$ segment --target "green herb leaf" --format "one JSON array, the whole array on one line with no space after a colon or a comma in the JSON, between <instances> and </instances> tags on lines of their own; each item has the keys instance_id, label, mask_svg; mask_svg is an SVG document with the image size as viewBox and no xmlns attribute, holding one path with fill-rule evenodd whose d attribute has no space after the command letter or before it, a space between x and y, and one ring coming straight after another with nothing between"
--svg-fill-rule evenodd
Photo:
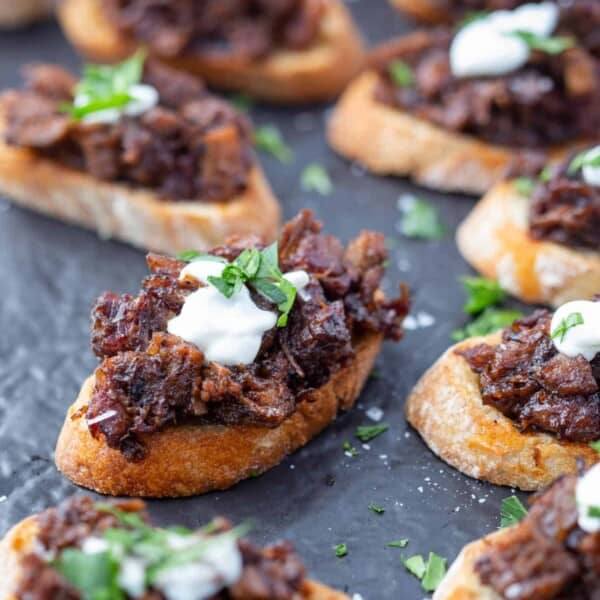
<instances>
[{"instance_id":1,"label":"green herb leaf","mask_svg":"<svg viewBox=\"0 0 600 600\"><path fill-rule=\"evenodd\" d=\"M474 320L463 328L453 331L450 337L455 341L461 341L468 338L487 335L505 327L509 326L517 319L523 316L522 312L515 310L508 310L492 308L488 308Z\"/></svg>"},{"instance_id":2,"label":"green herb leaf","mask_svg":"<svg viewBox=\"0 0 600 600\"><path fill-rule=\"evenodd\" d=\"M528 197L532 194L536 184L532 178L528 177L520 177L512 180L513 188L520 194Z\"/></svg>"},{"instance_id":3,"label":"green herb leaf","mask_svg":"<svg viewBox=\"0 0 600 600\"><path fill-rule=\"evenodd\" d=\"M477 314L489 307L500 303L505 299L506 294L502 289L498 281L482 277L463 277L462 281L467 294L467 301L464 307L464 311L469 314Z\"/></svg>"},{"instance_id":4,"label":"green herb leaf","mask_svg":"<svg viewBox=\"0 0 600 600\"><path fill-rule=\"evenodd\" d=\"M265 125L257 128L254 133L254 142L256 147L260 150L271 155L281 162L288 163L293 160L293 152L286 144L278 128L273 125Z\"/></svg>"},{"instance_id":5,"label":"green herb leaf","mask_svg":"<svg viewBox=\"0 0 600 600\"><path fill-rule=\"evenodd\" d=\"M373 439L385 432L389 429L389 425L385 424L381 424L379 425L373 425L361 426L357 427L355 433L355 437L364 443L368 442Z\"/></svg>"},{"instance_id":6,"label":"green herb leaf","mask_svg":"<svg viewBox=\"0 0 600 600\"><path fill-rule=\"evenodd\" d=\"M421 582L423 589L428 592L432 592L436 590L444 577L446 572L446 559L430 551L425 572Z\"/></svg>"},{"instance_id":7,"label":"green herb leaf","mask_svg":"<svg viewBox=\"0 0 600 600\"><path fill-rule=\"evenodd\" d=\"M344 557L348 554L348 550L347 545L342 543L337 545L333 547L336 557L340 558Z\"/></svg>"},{"instance_id":8,"label":"green herb leaf","mask_svg":"<svg viewBox=\"0 0 600 600\"><path fill-rule=\"evenodd\" d=\"M369 510L376 513L377 514L381 514L385 513L385 508L381 506L371 502L368 506Z\"/></svg>"},{"instance_id":9,"label":"green herb leaf","mask_svg":"<svg viewBox=\"0 0 600 600\"><path fill-rule=\"evenodd\" d=\"M569 314L566 318L562 319L557 327L551 333L551 338L553 339L560 338L559 342L563 342L566 335L569 330L576 326L584 324L583 315L579 312L575 312Z\"/></svg>"},{"instance_id":10,"label":"green herb leaf","mask_svg":"<svg viewBox=\"0 0 600 600\"><path fill-rule=\"evenodd\" d=\"M224 263L228 262L224 258L204 253L194 250L186 250L176 255L176 259L188 262L192 262L196 260L200 260L216 262Z\"/></svg>"},{"instance_id":11,"label":"green herb leaf","mask_svg":"<svg viewBox=\"0 0 600 600\"><path fill-rule=\"evenodd\" d=\"M581 152L574 157L570 163L568 169L568 173L572 175L576 173L585 166L596 167L600 167L600 152L596 153L589 150L584 150L586 151Z\"/></svg>"},{"instance_id":12,"label":"green herb leaf","mask_svg":"<svg viewBox=\"0 0 600 600\"><path fill-rule=\"evenodd\" d=\"M388 71L390 78L394 84L400 87L410 87L414 86L415 78L412 68L402 60L398 59L391 62L388 66Z\"/></svg>"},{"instance_id":13,"label":"green herb leaf","mask_svg":"<svg viewBox=\"0 0 600 600\"><path fill-rule=\"evenodd\" d=\"M439 239L445 235L445 228L441 223L439 219L437 210L431 204L419 199L415 199L414 202L405 209L400 228L402 234L410 238L426 240L434 240Z\"/></svg>"},{"instance_id":14,"label":"green herb leaf","mask_svg":"<svg viewBox=\"0 0 600 600\"><path fill-rule=\"evenodd\" d=\"M321 165L317 163L311 163L305 167L301 175L301 186L304 191L311 192L316 192L323 196L327 196L331 194L333 190L333 185L327 170Z\"/></svg>"},{"instance_id":15,"label":"green herb leaf","mask_svg":"<svg viewBox=\"0 0 600 600\"><path fill-rule=\"evenodd\" d=\"M286 294L279 289L275 284L266 279L258 279L252 282L252 286L266 298L275 304L279 304L285 302L287 298Z\"/></svg>"},{"instance_id":16,"label":"green herb leaf","mask_svg":"<svg viewBox=\"0 0 600 600\"><path fill-rule=\"evenodd\" d=\"M403 548L407 546L409 542L409 540L405 538L400 540L390 542L386 545L389 547L399 548Z\"/></svg>"},{"instance_id":17,"label":"green herb leaf","mask_svg":"<svg viewBox=\"0 0 600 600\"><path fill-rule=\"evenodd\" d=\"M592 442L589 445L595 450L599 453L600 453L600 440L596 440L598 441Z\"/></svg>"},{"instance_id":18,"label":"green herb leaf","mask_svg":"<svg viewBox=\"0 0 600 600\"><path fill-rule=\"evenodd\" d=\"M524 505L521 502L518 497L513 495L502 500L501 511L501 528L505 528L517 524L527 516L528 512Z\"/></svg>"},{"instance_id":19,"label":"green herb leaf","mask_svg":"<svg viewBox=\"0 0 600 600\"><path fill-rule=\"evenodd\" d=\"M553 169L549 166L545 166L542 170L539 175L539 180L543 183L547 183L551 180L553 173Z\"/></svg>"},{"instance_id":20,"label":"green herb leaf","mask_svg":"<svg viewBox=\"0 0 600 600\"><path fill-rule=\"evenodd\" d=\"M150 530L151 528L142 518L138 512L128 512L120 509L112 504L106 503L97 503L94 505L96 510L110 514L117 518L123 526L134 529L145 530Z\"/></svg>"},{"instance_id":21,"label":"green herb leaf","mask_svg":"<svg viewBox=\"0 0 600 600\"><path fill-rule=\"evenodd\" d=\"M540 51L552 55L558 55L575 46L575 41L573 38L564 36L548 37L539 36L531 32L518 30L508 34L517 37L525 42L530 49Z\"/></svg>"},{"instance_id":22,"label":"green herb leaf","mask_svg":"<svg viewBox=\"0 0 600 600\"><path fill-rule=\"evenodd\" d=\"M417 555L407 558L400 557L403 564L407 570L420 580L422 579L426 571L426 565L421 555Z\"/></svg>"},{"instance_id":23,"label":"green herb leaf","mask_svg":"<svg viewBox=\"0 0 600 600\"><path fill-rule=\"evenodd\" d=\"M358 456L361 453L347 441L342 444L342 447L345 453L347 453L352 457Z\"/></svg>"}]
</instances>

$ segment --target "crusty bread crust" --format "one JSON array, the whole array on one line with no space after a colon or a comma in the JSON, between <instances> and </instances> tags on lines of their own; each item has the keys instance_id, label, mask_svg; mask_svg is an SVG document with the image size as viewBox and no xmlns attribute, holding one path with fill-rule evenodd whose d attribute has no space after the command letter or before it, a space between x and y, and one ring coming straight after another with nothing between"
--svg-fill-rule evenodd
<instances>
[{"instance_id":1,"label":"crusty bread crust","mask_svg":"<svg viewBox=\"0 0 600 600\"><path fill-rule=\"evenodd\" d=\"M454 352L459 348L464 349L480 343L499 344L501 337L500 332L483 338L473 338L449 348L421 378L409 396L405 409L408 420L419 433L431 450L443 460L463 473L477 479L526 490L538 490L548 485L562 474L578 472L578 458L589 467L600 460L598 453L586 444L568 442L544 433L521 433L512 421L495 408L483 404L478 375L472 371L466 360Z\"/></svg>"},{"instance_id":2,"label":"crusty bread crust","mask_svg":"<svg viewBox=\"0 0 600 600\"><path fill-rule=\"evenodd\" d=\"M433 24L446 23L451 22L452 16L439 0L389 0L391 5L418 21L424 23Z\"/></svg>"},{"instance_id":3,"label":"crusty bread crust","mask_svg":"<svg viewBox=\"0 0 600 600\"><path fill-rule=\"evenodd\" d=\"M2 126L0 124L0 192L18 204L56 218L94 230L103 238L115 238L141 248L171 254L192 248L209 248L221 243L232 234L257 234L268 240L275 239L280 223L280 207L259 165L252 166L247 189L236 197L224 202L168 201L160 200L152 190L119 183L104 182L89 175L61 165L30 150L7 145L3 140Z\"/></svg>"},{"instance_id":4,"label":"crusty bread crust","mask_svg":"<svg viewBox=\"0 0 600 600\"><path fill-rule=\"evenodd\" d=\"M225 55L208 55L173 58L159 57L173 66L201 76L212 86L228 90L241 91L269 101L287 103L322 101L334 98L360 69L364 61L364 48L362 40L347 9L341 0L327 0L318 38L310 48L302 51L278 50L264 60L248 61ZM120 33L107 18L102 8L102 0L62 0L58 10L58 16L66 36L81 53L89 59L100 62L115 62L128 56L136 49L136 42Z\"/></svg>"},{"instance_id":5,"label":"crusty bread crust","mask_svg":"<svg viewBox=\"0 0 600 600\"><path fill-rule=\"evenodd\" d=\"M6 1L0 2L0 29L9 29L18 28L32 23L50 14L52 9L51 0L19 0L14 2L10 2Z\"/></svg>"},{"instance_id":6,"label":"crusty bread crust","mask_svg":"<svg viewBox=\"0 0 600 600\"><path fill-rule=\"evenodd\" d=\"M525 302L558 306L568 301L579 299L590 299L600 291L600 252L580 250L556 243L536 240L529 235L529 198L518 193L511 182L503 182L489 191L458 228L456 238L459 249L465 260L486 277L498 280L504 289Z\"/></svg>"},{"instance_id":7,"label":"crusty bread crust","mask_svg":"<svg viewBox=\"0 0 600 600\"><path fill-rule=\"evenodd\" d=\"M119 451L109 448L103 439L96 439L90 434L84 412L94 388L94 377L90 377L84 384L77 400L68 413L57 443L55 458L58 469L74 483L101 493L117 496L166 497L189 496L227 488L243 479L260 474L276 465L288 455L304 445L334 420L339 410L347 410L353 405L371 371L382 341L380 335L370 334L356 343L356 357L352 365L334 374L328 382L314 393L313 400L300 403L295 412L276 429L249 425L217 426L180 425L141 437L148 451L146 458L140 462L128 462Z\"/></svg>"},{"instance_id":8,"label":"crusty bread crust","mask_svg":"<svg viewBox=\"0 0 600 600\"><path fill-rule=\"evenodd\" d=\"M409 113L386 105L376 100L375 93L378 76L374 71L366 71L350 84L339 100L328 126L328 140L333 149L348 159L358 161L376 174L408 176L418 183L431 188L440 190L482 194L503 178L516 150L480 141L473 137L447 131ZM571 149L582 144L574 144L553 149L550 153L553 158L564 156ZM411 46L421 37L421 32L404 37L402 43ZM399 50L403 44L395 44Z\"/></svg>"},{"instance_id":9,"label":"crusty bread crust","mask_svg":"<svg viewBox=\"0 0 600 600\"><path fill-rule=\"evenodd\" d=\"M37 518L33 516L26 519L13 527L0 542L0 600L13 600L19 582L20 574L19 562L23 555L32 549L38 530ZM348 600L348 596L321 584L310 580L306 580L302 590L302 599L307 600Z\"/></svg>"}]
</instances>

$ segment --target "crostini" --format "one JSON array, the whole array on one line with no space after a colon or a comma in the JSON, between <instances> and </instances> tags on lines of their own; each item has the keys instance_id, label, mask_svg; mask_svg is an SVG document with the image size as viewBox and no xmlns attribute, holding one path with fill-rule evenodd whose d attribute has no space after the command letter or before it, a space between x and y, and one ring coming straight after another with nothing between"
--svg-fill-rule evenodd
<instances>
[{"instance_id":1,"label":"crostini","mask_svg":"<svg viewBox=\"0 0 600 600\"><path fill-rule=\"evenodd\" d=\"M21 0L18 2L0 2L0 30L14 29L26 26L46 17L52 12L52 0Z\"/></svg>"},{"instance_id":2,"label":"crostini","mask_svg":"<svg viewBox=\"0 0 600 600\"><path fill-rule=\"evenodd\" d=\"M528 490L539 490L564 473L576 473L580 462L587 465L597 462L600 457L588 444L600 438L600 302L574 301L561 306L554 314L542 309L516 322L501 333L481 338L471 338L450 348L422 377L410 395L406 405L407 418L433 452L446 462L466 475L493 483Z\"/></svg>"},{"instance_id":3,"label":"crostini","mask_svg":"<svg viewBox=\"0 0 600 600\"><path fill-rule=\"evenodd\" d=\"M49 65L31 66L25 70L26 87L4 93L0 100L0 192L18 204L97 231L100 236L119 239L139 247L173 254L190 247L209 248L235 233L255 233L273 240L279 227L280 209L254 155L250 123L226 102L207 93L200 80L144 58L141 52L115 67L88 65L80 82L62 68Z\"/></svg>"},{"instance_id":4,"label":"crostini","mask_svg":"<svg viewBox=\"0 0 600 600\"><path fill-rule=\"evenodd\" d=\"M600 147L584 150L558 167L546 168L543 172L542 179L523 177L501 183L488 192L458 228L456 238L459 249L465 260L486 277L498 280L503 288L524 302L556 306L574 299L591 299L600 289L600 178L600 168L588 164L600 159Z\"/></svg>"},{"instance_id":5,"label":"crostini","mask_svg":"<svg viewBox=\"0 0 600 600\"><path fill-rule=\"evenodd\" d=\"M265 100L284 103L299 103L327 100L336 97L363 65L364 55L363 42L342 0L297 0L261 2L227 3L217 0L194 4L171 1L161 3L161 13L147 3L136 0L125 2L93 0L60 0L58 15L66 36L85 57L101 62L119 61L141 45L146 46L150 54L176 67L200 76L214 87L246 93Z\"/></svg>"},{"instance_id":6,"label":"crostini","mask_svg":"<svg viewBox=\"0 0 600 600\"><path fill-rule=\"evenodd\" d=\"M435 189L482 194L506 175L508 168L518 162L531 162L545 156L558 158L587 140L596 140L600 135L600 59L589 49L579 44L571 20L579 0L559 6L551 2L525 5L513 11L497 11L470 23L457 32L447 28L417 32L386 44L373 53L370 67L348 86L337 104L328 127L328 138L332 147L344 157L364 164L371 171L379 174L409 176L419 183Z\"/></svg>"},{"instance_id":7,"label":"crostini","mask_svg":"<svg viewBox=\"0 0 600 600\"><path fill-rule=\"evenodd\" d=\"M151 273L137 298L108 292L98 299L93 310L92 346L101 363L68 413L54 453L59 470L75 483L105 494L155 497L192 495L229 487L240 480L264 472L303 445L333 421L340 410L351 409L370 372L384 338L398 340L409 303L405 289L399 298L387 301L379 288L387 255L382 234L364 232L345 248L336 238L324 235L309 211L304 211L284 227L279 243L264 248L254 239L235 239L203 256L185 255L190 262L153 255L147 257Z\"/></svg>"},{"instance_id":8,"label":"crostini","mask_svg":"<svg viewBox=\"0 0 600 600\"><path fill-rule=\"evenodd\" d=\"M232 528L225 519L216 519L196 532L182 527L157 528L151 524L146 514L144 503L138 500L115 503L95 503L87 496L69 498L58 506L31 517L16 525L0 543L0 598L8 600L27 600L104 598L113 600L145 597L160 600L256 600L344 600L346 595L307 579L303 564L288 541L261 548L242 538L245 527Z\"/></svg>"},{"instance_id":9,"label":"crostini","mask_svg":"<svg viewBox=\"0 0 600 600\"><path fill-rule=\"evenodd\" d=\"M562 477L544 492L534 496L530 512L519 523L515 515L513 519L517 523L487 536L466 546L449 570L433 596L433 600L519 600L595 598L600 590L600 572L598 568L600 557L600 464L579 477L572 475Z\"/></svg>"}]
</instances>

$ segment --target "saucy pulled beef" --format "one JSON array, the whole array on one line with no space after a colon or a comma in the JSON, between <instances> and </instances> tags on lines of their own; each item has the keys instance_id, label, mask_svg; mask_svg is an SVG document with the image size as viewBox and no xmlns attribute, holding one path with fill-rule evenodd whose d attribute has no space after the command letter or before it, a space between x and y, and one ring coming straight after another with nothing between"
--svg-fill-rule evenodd
<instances>
[{"instance_id":1,"label":"saucy pulled beef","mask_svg":"<svg viewBox=\"0 0 600 600\"><path fill-rule=\"evenodd\" d=\"M198 282L178 279L185 262L156 255L147 256L151 275L146 278L137 297L107 292L98 299L93 309L92 348L102 361L96 372L96 384L87 412L92 435L104 435L108 445L121 450L128 460L140 460L146 452L138 434L156 431L168 425L191 420L216 423L252 423L275 427L293 413L298 402L310 399L312 391L326 383L332 374L349 364L355 356L354 340L363 334L376 333L394 340L400 339L402 321L409 308L409 298L404 288L400 297L387 301L379 290L387 254L382 233L363 232L345 248L338 239L321 233L321 226L307 210L283 227L279 245L279 262L282 272L305 269L311 277L303 298L297 297L286 327L272 329L265 334L258 354L253 364L228 367L204 360L203 353L194 345L166 332L168 320L179 313L187 294L197 288ZM233 261L246 247L262 247L256 239L232 239L228 244L213 249L210 253ZM263 297L252 292L257 305L267 311L276 308Z\"/></svg>"},{"instance_id":2,"label":"saucy pulled beef","mask_svg":"<svg viewBox=\"0 0 600 600\"><path fill-rule=\"evenodd\" d=\"M530 234L537 239L551 241L566 245L600 251L600 188L587 184L582 177L581 168L575 173L569 173L570 160L559 168L555 169L549 181L538 183L533 194L530 209Z\"/></svg>"},{"instance_id":3,"label":"saucy pulled beef","mask_svg":"<svg viewBox=\"0 0 600 600\"><path fill-rule=\"evenodd\" d=\"M409 112L448 130L476 136L493 143L534 149L583 137L594 138L600 131L600 58L581 44L556 56L533 50L529 62L522 68L503 76L456 79L451 72L449 50L454 34L451 30L439 29L431 32L423 32L387 45L374 54L372 63L380 75L375 93L377 101ZM571 34L579 29L587 31L590 25L596 37L600 28L600 6L595 1L589 11L582 10L589 0L574 0L561 7L561 19L558 31ZM400 58L415 74L411 85L402 86L395 84L389 71L390 63Z\"/></svg>"},{"instance_id":4,"label":"saucy pulled beef","mask_svg":"<svg viewBox=\"0 0 600 600\"><path fill-rule=\"evenodd\" d=\"M106 0L105 5L108 16L120 30L146 44L159 55L167 57L211 53L232 55L245 60L256 60L266 57L278 47L301 50L311 45L317 36L324 5L322 0Z\"/></svg>"},{"instance_id":5,"label":"saucy pulled beef","mask_svg":"<svg viewBox=\"0 0 600 600\"><path fill-rule=\"evenodd\" d=\"M558 352L550 336L552 314L545 310L538 310L531 315L516 321L511 327L504 330L501 343L497 346L481 344L457 352L467 360L472 370L479 374L481 391L484 404L495 407L524 431L541 431L554 434L560 438L575 442L590 442L600 438L600 353L590 363L582 355L572 358Z\"/></svg>"},{"instance_id":6,"label":"saucy pulled beef","mask_svg":"<svg viewBox=\"0 0 600 600\"><path fill-rule=\"evenodd\" d=\"M67 71L57 66L37 65L25 68L25 89L8 91L1 99L6 120L5 140L8 144L28 148L72 168L86 172L102 180L123 182L154 189L162 199L217 201L228 200L246 188L252 161L250 124L226 102L208 93L200 80L151 61L146 61L143 81L157 88L161 103L138 117L123 117L113 124L87 124L61 112L61 105L72 102L76 79Z\"/></svg>"},{"instance_id":7,"label":"saucy pulled beef","mask_svg":"<svg viewBox=\"0 0 600 600\"><path fill-rule=\"evenodd\" d=\"M107 528L120 528L120 523L117 517L97 509L91 498L80 496L71 498L55 508L48 509L37 517L39 527L37 551L30 552L21 559L22 575L16 596L17 600L82 600L80 593L69 584L42 556L53 555L67 548L77 548L88 537L101 535ZM293 600L302 588L305 576L304 566L289 543L281 542L262 549L245 540L239 540L238 545L243 559L243 569L241 577L234 585L211 598L211 600L247 600L255 598L274 600ZM143 502L134 500L115 504L118 508L129 513L140 513L147 523ZM232 528L224 519L216 519L214 533L224 532ZM153 590L144 595L144 600L164 600L163 593Z\"/></svg>"},{"instance_id":8,"label":"saucy pulled beef","mask_svg":"<svg viewBox=\"0 0 600 600\"><path fill-rule=\"evenodd\" d=\"M577 478L573 476L565 476L557 481L546 491L533 496L533 505L527 517L513 530L508 538L500 539L482 555L476 563L475 569L483 583L490 586L504 598L514 600L594 600L600 593L600 533L590 534L579 528L577 522L577 508L575 500L575 489Z\"/></svg>"}]
</instances>

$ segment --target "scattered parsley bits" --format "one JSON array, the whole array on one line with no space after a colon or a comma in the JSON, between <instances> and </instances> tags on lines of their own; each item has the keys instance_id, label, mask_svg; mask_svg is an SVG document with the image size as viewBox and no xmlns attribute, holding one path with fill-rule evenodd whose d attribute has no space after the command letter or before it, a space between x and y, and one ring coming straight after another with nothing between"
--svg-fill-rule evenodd
<instances>
[{"instance_id":1,"label":"scattered parsley bits","mask_svg":"<svg viewBox=\"0 0 600 600\"><path fill-rule=\"evenodd\" d=\"M531 196L535 187L535 182L533 178L527 177L519 177L512 180L512 184L514 189L520 194L524 196Z\"/></svg>"},{"instance_id":2,"label":"scattered parsley bits","mask_svg":"<svg viewBox=\"0 0 600 600\"><path fill-rule=\"evenodd\" d=\"M286 144L278 128L273 125L264 125L255 129L254 136L254 144L259 150L271 155L281 162L288 163L292 161L294 156L292 151Z\"/></svg>"},{"instance_id":3,"label":"scattered parsley bits","mask_svg":"<svg viewBox=\"0 0 600 600\"><path fill-rule=\"evenodd\" d=\"M389 425L385 424L379 425L373 425L361 426L357 427L355 433L355 437L359 439L361 442L366 443L380 435L385 432L389 429Z\"/></svg>"},{"instance_id":4,"label":"scattered parsley bits","mask_svg":"<svg viewBox=\"0 0 600 600\"><path fill-rule=\"evenodd\" d=\"M311 163L304 168L301 177L301 186L304 191L311 192L316 192L323 196L327 196L331 194L333 190L333 185L327 170L321 165L317 163Z\"/></svg>"},{"instance_id":5,"label":"scattered parsley bits","mask_svg":"<svg viewBox=\"0 0 600 600\"><path fill-rule=\"evenodd\" d=\"M417 555L407 558L401 558L402 563L408 571L420 580L422 579L425 573L426 569L426 565L421 555Z\"/></svg>"},{"instance_id":6,"label":"scattered parsley bits","mask_svg":"<svg viewBox=\"0 0 600 600\"><path fill-rule=\"evenodd\" d=\"M389 542L387 545L389 547L400 548L404 548L408 545L409 541L409 540L405 538L403 539Z\"/></svg>"},{"instance_id":7,"label":"scattered parsley bits","mask_svg":"<svg viewBox=\"0 0 600 600\"><path fill-rule=\"evenodd\" d=\"M464 311L469 314L477 314L489 307L500 303L505 299L506 294L502 289L498 281L482 277L463 277L462 281L467 294L467 301L464 307Z\"/></svg>"},{"instance_id":8,"label":"scattered parsley bits","mask_svg":"<svg viewBox=\"0 0 600 600\"><path fill-rule=\"evenodd\" d=\"M352 457L358 456L361 453L347 441L342 444L343 451L348 455Z\"/></svg>"},{"instance_id":9,"label":"scattered parsley bits","mask_svg":"<svg viewBox=\"0 0 600 600\"><path fill-rule=\"evenodd\" d=\"M598 441L592 442L589 445L595 450L599 453L600 453L600 440L596 440Z\"/></svg>"},{"instance_id":10,"label":"scattered parsley bits","mask_svg":"<svg viewBox=\"0 0 600 600\"><path fill-rule=\"evenodd\" d=\"M562 319L557 327L551 333L551 337L554 341L554 339L559 338L559 342L563 342L568 331L574 327L584 324L584 320L582 314L579 312L575 312L569 314L566 318Z\"/></svg>"},{"instance_id":11,"label":"scattered parsley bits","mask_svg":"<svg viewBox=\"0 0 600 600\"><path fill-rule=\"evenodd\" d=\"M490 306L474 320L461 329L454 330L451 335L452 340L458 342L471 337L482 336L492 333L498 330L511 325L517 319L523 317L523 313L516 310L497 309Z\"/></svg>"},{"instance_id":12,"label":"scattered parsley bits","mask_svg":"<svg viewBox=\"0 0 600 600\"><path fill-rule=\"evenodd\" d=\"M436 590L446 573L446 559L430 551L427 564L421 555L416 555L406 559L401 558L402 562L407 570L421 581L422 588L428 592L432 592Z\"/></svg>"},{"instance_id":13,"label":"scattered parsley bits","mask_svg":"<svg viewBox=\"0 0 600 600\"><path fill-rule=\"evenodd\" d=\"M412 87L414 84L415 78L413 70L408 64L401 60L398 59L391 62L388 66L388 71L390 78L394 84L400 87Z\"/></svg>"},{"instance_id":14,"label":"scattered parsley bits","mask_svg":"<svg viewBox=\"0 0 600 600\"><path fill-rule=\"evenodd\" d=\"M528 512L524 505L521 502L518 497L513 495L502 500L501 511L501 522L500 527L505 528L517 524L527 516Z\"/></svg>"},{"instance_id":15,"label":"scattered parsley bits","mask_svg":"<svg viewBox=\"0 0 600 600\"><path fill-rule=\"evenodd\" d=\"M403 235L410 238L425 240L436 240L442 238L447 231L440 221L437 210L430 204L420 199L415 198L412 202L407 204L403 210L404 214L400 226L400 230Z\"/></svg>"},{"instance_id":16,"label":"scattered parsley bits","mask_svg":"<svg viewBox=\"0 0 600 600\"><path fill-rule=\"evenodd\" d=\"M552 55L558 55L575 46L575 41L573 38L564 36L548 37L539 36L532 32L519 30L510 33L509 35L515 36L525 42L530 49L546 53Z\"/></svg>"},{"instance_id":17,"label":"scattered parsley bits","mask_svg":"<svg viewBox=\"0 0 600 600\"><path fill-rule=\"evenodd\" d=\"M345 557L348 554L348 550L347 545L342 543L335 546L333 548L336 557L341 558Z\"/></svg>"},{"instance_id":18,"label":"scattered parsley bits","mask_svg":"<svg viewBox=\"0 0 600 600\"><path fill-rule=\"evenodd\" d=\"M377 514L381 514L385 513L385 508L381 506L374 503L370 503L368 506L369 510Z\"/></svg>"},{"instance_id":19,"label":"scattered parsley bits","mask_svg":"<svg viewBox=\"0 0 600 600\"><path fill-rule=\"evenodd\" d=\"M573 159L569 165L568 169L568 173L572 175L576 173L585 166L594 167L600 167L600 153L595 152L591 152L587 150L576 155Z\"/></svg>"}]
</instances>

